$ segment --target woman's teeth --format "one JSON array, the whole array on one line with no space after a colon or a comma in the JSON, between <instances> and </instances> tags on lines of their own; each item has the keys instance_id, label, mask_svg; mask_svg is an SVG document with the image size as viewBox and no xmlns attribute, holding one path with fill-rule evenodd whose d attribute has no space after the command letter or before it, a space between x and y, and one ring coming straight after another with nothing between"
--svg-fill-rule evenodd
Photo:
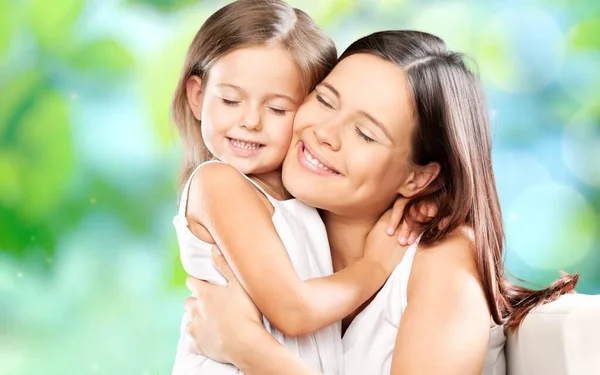
<instances>
[{"instance_id":1,"label":"woman's teeth","mask_svg":"<svg viewBox=\"0 0 600 375\"><path fill-rule=\"evenodd\" d=\"M309 162L313 165L325 171L333 173L337 173L332 170L326 167L310 154L306 148L304 150L304 154Z\"/></svg>"},{"instance_id":2,"label":"woman's teeth","mask_svg":"<svg viewBox=\"0 0 600 375\"><path fill-rule=\"evenodd\" d=\"M239 148L253 150L262 147L262 145L257 143L250 143L234 139L231 139L232 144Z\"/></svg>"}]
</instances>

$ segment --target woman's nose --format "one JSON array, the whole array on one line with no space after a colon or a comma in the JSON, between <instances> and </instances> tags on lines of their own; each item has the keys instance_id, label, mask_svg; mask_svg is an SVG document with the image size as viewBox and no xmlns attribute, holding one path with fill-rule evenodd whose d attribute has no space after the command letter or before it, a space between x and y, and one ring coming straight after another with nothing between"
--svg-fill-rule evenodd
<instances>
[{"instance_id":1,"label":"woman's nose","mask_svg":"<svg viewBox=\"0 0 600 375\"><path fill-rule=\"evenodd\" d=\"M315 127L313 131L318 142L334 151L338 151L340 149L341 143L340 139L341 123L337 122L333 121L329 121L320 125Z\"/></svg>"}]
</instances>

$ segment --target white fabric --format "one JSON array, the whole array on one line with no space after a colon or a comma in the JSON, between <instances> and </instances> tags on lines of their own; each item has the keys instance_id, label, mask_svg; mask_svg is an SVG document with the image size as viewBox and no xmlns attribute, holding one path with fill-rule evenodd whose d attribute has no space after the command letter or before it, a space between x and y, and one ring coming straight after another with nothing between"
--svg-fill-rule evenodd
<instances>
[{"instance_id":1,"label":"white fabric","mask_svg":"<svg viewBox=\"0 0 600 375\"><path fill-rule=\"evenodd\" d=\"M345 375L384 374L390 374L393 351L402 315L407 305L407 286L415 254L417 250L420 236L415 243L408 248L402 260L373 300L354 320L348 328L343 338ZM505 338L502 326L497 326L490 329L490 341L483 375L505 375L504 346Z\"/></svg>"},{"instance_id":2,"label":"white fabric","mask_svg":"<svg viewBox=\"0 0 600 375\"><path fill-rule=\"evenodd\" d=\"M326 230L317 210L295 199L280 201L276 200L250 179L245 177L266 196L274 208L272 221L286 249L297 274L303 280L331 275L333 270ZM325 374L343 374L343 356L341 340L341 325L338 323L307 336L299 338L287 337L276 329L263 317L264 326L281 344L294 353L312 368ZM193 172L183 190L179 212L174 221L179 243L182 264L186 272L191 276L218 284L225 284L225 280L211 264L211 245L200 240L189 230L185 216L189 185L195 173L202 165ZM208 358L189 353L190 338L184 330L189 318L184 316L181 327L181 333L172 375L193 375L200 374L223 375L242 374L239 370L232 366L219 363ZM269 282L267 274L264 282Z\"/></svg>"},{"instance_id":3,"label":"white fabric","mask_svg":"<svg viewBox=\"0 0 600 375\"><path fill-rule=\"evenodd\" d=\"M587 375L600 374L600 295L567 294L562 296L556 301L536 308L526 317L514 334L508 334L507 346L508 375Z\"/></svg>"}]
</instances>

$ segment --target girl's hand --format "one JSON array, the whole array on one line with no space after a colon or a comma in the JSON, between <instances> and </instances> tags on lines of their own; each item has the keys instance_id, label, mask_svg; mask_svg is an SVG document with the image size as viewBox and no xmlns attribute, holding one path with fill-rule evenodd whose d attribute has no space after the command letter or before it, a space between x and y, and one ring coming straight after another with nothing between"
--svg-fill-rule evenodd
<instances>
[{"instance_id":1,"label":"girl's hand","mask_svg":"<svg viewBox=\"0 0 600 375\"><path fill-rule=\"evenodd\" d=\"M214 360L224 363L234 363L246 354L252 346L253 336L258 332L257 328L264 332L261 320L261 314L238 281L225 259L216 246L214 245L212 255L213 264L228 282L228 286L219 286L190 277L187 280L187 285L195 297L188 298L185 303L185 308L190 316L190 321L187 326L187 331L193 341L191 351L205 355Z\"/></svg>"},{"instance_id":2,"label":"girl's hand","mask_svg":"<svg viewBox=\"0 0 600 375\"><path fill-rule=\"evenodd\" d=\"M425 201L417 207L413 220L406 220L406 218L400 223L406 204L408 203L409 199L402 197L398 197L395 202L393 207L391 210L391 215L385 232L390 236L397 234L398 243L403 246L412 245L416 240L423 228L417 223L427 223L438 214L438 207L433 202ZM445 220L441 220L440 229L444 226Z\"/></svg>"},{"instance_id":3,"label":"girl's hand","mask_svg":"<svg viewBox=\"0 0 600 375\"><path fill-rule=\"evenodd\" d=\"M366 238L365 248L363 258L373 261L382 266L385 273L389 276L401 260L406 248L407 247L399 244L395 236L386 235L385 230L386 226L390 221L390 217L392 214L392 209L390 209L379 219Z\"/></svg>"}]
</instances>

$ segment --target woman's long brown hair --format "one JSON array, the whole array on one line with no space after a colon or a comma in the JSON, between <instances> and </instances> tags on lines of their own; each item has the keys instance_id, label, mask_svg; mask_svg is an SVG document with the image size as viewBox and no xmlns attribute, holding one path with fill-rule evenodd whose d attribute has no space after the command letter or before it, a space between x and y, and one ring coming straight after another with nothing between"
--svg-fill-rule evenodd
<instances>
[{"instance_id":1,"label":"woman's long brown hair","mask_svg":"<svg viewBox=\"0 0 600 375\"><path fill-rule=\"evenodd\" d=\"M475 241L475 258L491 314L497 324L505 323L508 330L514 330L533 307L557 299L561 294L573 292L579 276L566 274L545 289L535 290L514 284L505 278L503 262L504 235L501 211L491 160L491 140L489 120L483 93L479 79L467 67L461 54L448 51L443 41L439 38L430 34L414 31L386 31L375 33L360 39L347 48L339 60L357 53L373 54L398 65L406 72L412 92L418 125L412 139L413 149L412 160L419 165L425 165L431 162L438 162L441 167L440 174L427 189L408 203L405 209L406 220L416 221L412 214L423 201L436 202L439 211L432 220L421 224L425 226L422 242L435 242L465 223L473 229ZM445 220L445 226L440 226L441 220Z\"/></svg>"}]
</instances>

